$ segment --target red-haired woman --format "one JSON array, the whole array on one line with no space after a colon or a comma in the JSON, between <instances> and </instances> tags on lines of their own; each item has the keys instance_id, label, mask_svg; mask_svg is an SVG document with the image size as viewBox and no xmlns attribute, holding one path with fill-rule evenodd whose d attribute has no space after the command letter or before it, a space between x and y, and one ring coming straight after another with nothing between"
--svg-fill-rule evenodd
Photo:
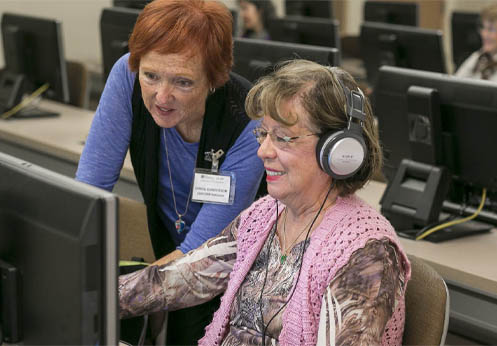
<instances>
[{"instance_id":1,"label":"red-haired woman","mask_svg":"<svg viewBox=\"0 0 497 346\"><path fill-rule=\"evenodd\" d=\"M147 207L148 224L156 258L166 256L165 261L172 260L195 248L220 232L237 215L253 201L263 173L263 165L256 155L258 145L251 131L258 125L248 118L244 109L245 97L251 85L245 79L230 73L233 59L232 46L232 17L225 5L216 1L192 0L155 0L146 6L139 16L129 41L129 52L116 62L109 76L92 124L76 175L76 179L111 191L117 180L128 149L137 181ZM195 310L189 314L182 310L175 316L169 315L168 344L195 344L216 307L207 307L205 311Z\"/></svg>"}]
</instances>

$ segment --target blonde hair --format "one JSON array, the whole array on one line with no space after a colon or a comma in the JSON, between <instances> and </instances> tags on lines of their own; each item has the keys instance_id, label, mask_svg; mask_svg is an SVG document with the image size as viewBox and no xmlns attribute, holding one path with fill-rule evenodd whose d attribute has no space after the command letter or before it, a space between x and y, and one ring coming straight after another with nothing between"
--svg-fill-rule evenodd
<instances>
[{"instance_id":1,"label":"blonde hair","mask_svg":"<svg viewBox=\"0 0 497 346\"><path fill-rule=\"evenodd\" d=\"M296 114L280 114L280 104L294 97L299 97L300 103L307 113L309 121L307 125L310 131L322 134L332 131L341 131L347 127L348 119L346 112L346 97L339 81L350 90L358 90L357 84L349 73L337 67L328 67L306 60L297 59L281 63L276 68L274 72L258 80L247 96L245 103L247 114L253 119L259 119L265 116L269 116L276 121L290 127L297 123L302 115ZM342 197L353 193L364 185L374 174L378 173L382 165L382 153L371 107L369 101L365 98L365 110L366 116L363 126L363 136L367 148L366 161L359 171L353 176L343 180L338 180L334 182Z\"/></svg>"}]
</instances>

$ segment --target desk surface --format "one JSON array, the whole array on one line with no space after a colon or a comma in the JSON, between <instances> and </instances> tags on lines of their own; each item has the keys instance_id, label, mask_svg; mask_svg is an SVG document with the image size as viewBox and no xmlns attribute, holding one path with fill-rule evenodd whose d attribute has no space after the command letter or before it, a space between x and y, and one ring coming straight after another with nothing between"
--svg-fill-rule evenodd
<instances>
[{"instance_id":1,"label":"desk surface","mask_svg":"<svg viewBox=\"0 0 497 346\"><path fill-rule=\"evenodd\" d=\"M407 253L422 258L432 265L444 278L464 285L497 295L497 230L493 229L489 234L485 234L453 240L437 244L426 241L400 240ZM83 148L83 142L89 130L93 116L93 112L49 101L42 101L40 107L60 112L61 116L56 118L28 119L5 121L0 121L0 139L28 147L44 154L53 155L77 163ZM359 191L358 195L378 210L380 209L379 202L385 188L385 183L372 181ZM125 161L122 174L126 179L135 180L128 155Z\"/></svg>"},{"instance_id":2,"label":"desk surface","mask_svg":"<svg viewBox=\"0 0 497 346\"><path fill-rule=\"evenodd\" d=\"M36 119L16 119L0 121L0 139L49 155L55 156L77 164L84 146L84 142L89 131L94 114L95 112L47 100L41 100L39 107L60 113L61 116ZM135 181L130 159L128 154L125 160L121 174L125 178L129 180Z\"/></svg>"},{"instance_id":3,"label":"desk surface","mask_svg":"<svg viewBox=\"0 0 497 346\"><path fill-rule=\"evenodd\" d=\"M418 241L400 238L402 245L407 253L421 258L427 261L431 265L446 279L457 282L464 285L497 295L497 229L493 229L489 234L482 234L469 237L461 238L439 243L434 243L422 240ZM380 211L380 200L386 185L380 182L371 181L362 189L357 194L375 208Z\"/></svg>"}]
</instances>

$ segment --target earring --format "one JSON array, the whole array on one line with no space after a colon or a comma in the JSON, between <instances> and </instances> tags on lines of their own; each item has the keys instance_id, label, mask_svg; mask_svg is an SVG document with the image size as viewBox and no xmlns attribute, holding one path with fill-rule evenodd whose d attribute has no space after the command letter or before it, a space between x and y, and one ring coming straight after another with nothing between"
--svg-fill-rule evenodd
<instances>
[{"instance_id":1,"label":"earring","mask_svg":"<svg viewBox=\"0 0 497 346\"><path fill-rule=\"evenodd\" d=\"M212 95L215 91L217 89L212 87L211 87L209 90Z\"/></svg>"}]
</instances>

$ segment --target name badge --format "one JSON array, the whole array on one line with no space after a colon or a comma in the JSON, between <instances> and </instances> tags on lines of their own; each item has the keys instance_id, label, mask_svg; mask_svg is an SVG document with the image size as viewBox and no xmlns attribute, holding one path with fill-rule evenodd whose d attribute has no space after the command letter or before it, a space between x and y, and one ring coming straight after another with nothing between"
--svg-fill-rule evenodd
<instances>
[{"instance_id":1,"label":"name badge","mask_svg":"<svg viewBox=\"0 0 497 346\"><path fill-rule=\"evenodd\" d=\"M203 203L225 204L230 205L234 203L235 187L235 176L233 172L213 172L209 170L201 169L196 168L195 171L192 192L192 201Z\"/></svg>"}]
</instances>

